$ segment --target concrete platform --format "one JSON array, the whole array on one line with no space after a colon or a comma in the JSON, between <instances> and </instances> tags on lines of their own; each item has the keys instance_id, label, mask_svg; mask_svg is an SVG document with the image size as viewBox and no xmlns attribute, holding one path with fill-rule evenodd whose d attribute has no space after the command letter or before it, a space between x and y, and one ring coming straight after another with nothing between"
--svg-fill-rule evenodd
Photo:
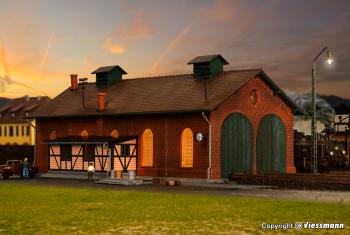
<instances>
[{"instance_id":1,"label":"concrete platform","mask_svg":"<svg viewBox=\"0 0 350 235\"><path fill-rule=\"evenodd\" d=\"M195 184L199 185L216 184L224 184L228 182L226 181L221 179L217 180L211 180L196 178L191 178L169 177L159 177L139 176L135 176L135 180L150 181L161 181L165 182L167 180L174 180L181 183L181 185L190 185ZM49 173L42 173L41 172L40 177L47 178L54 178L75 179L87 179L87 172L75 171L59 171L51 170L47 172ZM98 180L109 179L106 173L96 172L95 171L94 179ZM113 178L113 180L117 180L117 178ZM232 185L232 180L231 183Z\"/></svg>"},{"instance_id":2,"label":"concrete platform","mask_svg":"<svg viewBox=\"0 0 350 235\"><path fill-rule=\"evenodd\" d=\"M53 178L72 179L86 179L87 181L88 177L87 172L76 172L70 171L72 172L60 171L48 171L48 173L41 173L40 176L42 178ZM105 173L95 172L94 179L95 180L105 179L107 176L107 174Z\"/></svg>"},{"instance_id":3,"label":"concrete platform","mask_svg":"<svg viewBox=\"0 0 350 235\"><path fill-rule=\"evenodd\" d=\"M134 178L143 180L162 181L173 180L181 183L181 185L189 185L196 184L200 185L207 184L224 184L228 181L226 181L222 179L215 180L211 180L199 178L193 178L175 177L157 177L141 176L137 176Z\"/></svg>"},{"instance_id":4,"label":"concrete platform","mask_svg":"<svg viewBox=\"0 0 350 235\"><path fill-rule=\"evenodd\" d=\"M146 181L138 179L132 180L124 179L110 178L106 178L104 179L95 181L95 183L100 184L120 185L130 186L135 185L150 185L154 183L151 181Z\"/></svg>"}]
</instances>

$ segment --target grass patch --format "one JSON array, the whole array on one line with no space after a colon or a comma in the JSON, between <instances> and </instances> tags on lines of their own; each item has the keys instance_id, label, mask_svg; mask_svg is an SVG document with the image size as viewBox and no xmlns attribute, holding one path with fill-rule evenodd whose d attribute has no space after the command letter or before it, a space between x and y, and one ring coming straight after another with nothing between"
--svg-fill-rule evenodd
<instances>
[{"instance_id":1,"label":"grass patch","mask_svg":"<svg viewBox=\"0 0 350 235\"><path fill-rule=\"evenodd\" d=\"M76 188L3 183L0 185L0 234L86 234L115 234L119 233L126 234L261 234L272 231L261 230L261 223L293 223L299 221L321 223L345 223L345 230L305 230L297 231L303 234L315 233L320 234L350 234L350 205L337 203L325 203L264 199L245 197L182 194L178 193L161 193L88 188ZM297 230L290 230L284 231L278 230L271 233L287 233L294 234Z\"/></svg>"}]
</instances>

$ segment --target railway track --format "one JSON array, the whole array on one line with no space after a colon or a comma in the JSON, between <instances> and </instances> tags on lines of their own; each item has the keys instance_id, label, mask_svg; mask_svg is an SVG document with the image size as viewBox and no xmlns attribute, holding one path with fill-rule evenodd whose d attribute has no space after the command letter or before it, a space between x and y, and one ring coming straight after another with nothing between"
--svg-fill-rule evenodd
<instances>
[{"instance_id":1,"label":"railway track","mask_svg":"<svg viewBox=\"0 0 350 235\"><path fill-rule=\"evenodd\" d=\"M237 182L239 184L262 185L269 185L276 186L280 188L289 189L301 189L324 190L333 190L350 191L350 172L334 172L327 174L320 174L316 175L310 174L294 174L280 175L282 174L264 175L253 176L245 175L231 175L230 179Z\"/></svg>"}]
</instances>

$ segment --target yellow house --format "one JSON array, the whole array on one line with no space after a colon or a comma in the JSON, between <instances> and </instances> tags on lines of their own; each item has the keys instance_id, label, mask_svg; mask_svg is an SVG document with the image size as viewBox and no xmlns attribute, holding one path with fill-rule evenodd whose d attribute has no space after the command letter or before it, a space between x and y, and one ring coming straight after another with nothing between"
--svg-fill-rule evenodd
<instances>
[{"instance_id":1,"label":"yellow house","mask_svg":"<svg viewBox=\"0 0 350 235\"><path fill-rule=\"evenodd\" d=\"M24 97L13 99L6 104L0 107L0 145L35 145L35 120L31 119L27 119L33 111L37 109L41 105L47 102L50 98L46 96L42 96L34 97L24 96Z\"/></svg>"}]
</instances>

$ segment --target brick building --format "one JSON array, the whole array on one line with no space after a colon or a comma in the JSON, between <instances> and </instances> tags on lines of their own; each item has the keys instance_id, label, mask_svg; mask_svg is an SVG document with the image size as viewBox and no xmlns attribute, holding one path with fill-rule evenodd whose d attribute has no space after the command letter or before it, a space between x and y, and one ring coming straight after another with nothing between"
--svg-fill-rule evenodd
<instances>
[{"instance_id":1,"label":"brick building","mask_svg":"<svg viewBox=\"0 0 350 235\"><path fill-rule=\"evenodd\" d=\"M0 145L35 145L34 131L35 121L28 118L32 113L42 105L49 101L51 99L46 96L41 96L35 97L23 96L25 97L17 98L13 99L8 102L0 107Z\"/></svg>"},{"instance_id":2,"label":"brick building","mask_svg":"<svg viewBox=\"0 0 350 235\"><path fill-rule=\"evenodd\" d=\"M295 106L279 87L260 69L223 71L223 66L229 63L220 55L198 56L188 63L193 66L193 74L133 79L121 79L126 72L118 66L102 67L92 73L96 75L96 82L83 84L85 79L78 79L76 75L71 75L71 87L61 93L33 115L37 123L37 134L36 163L43 172L50 170L81 171L85 170L89 162L94 163L97 170L102 171L113 170L117 171L136 170L137 175L152 176L191 177L216 179L228 176L232 173L263 174L272 172L295 173L293 158L293 114Z\"/></svg>"}]
</instances>

